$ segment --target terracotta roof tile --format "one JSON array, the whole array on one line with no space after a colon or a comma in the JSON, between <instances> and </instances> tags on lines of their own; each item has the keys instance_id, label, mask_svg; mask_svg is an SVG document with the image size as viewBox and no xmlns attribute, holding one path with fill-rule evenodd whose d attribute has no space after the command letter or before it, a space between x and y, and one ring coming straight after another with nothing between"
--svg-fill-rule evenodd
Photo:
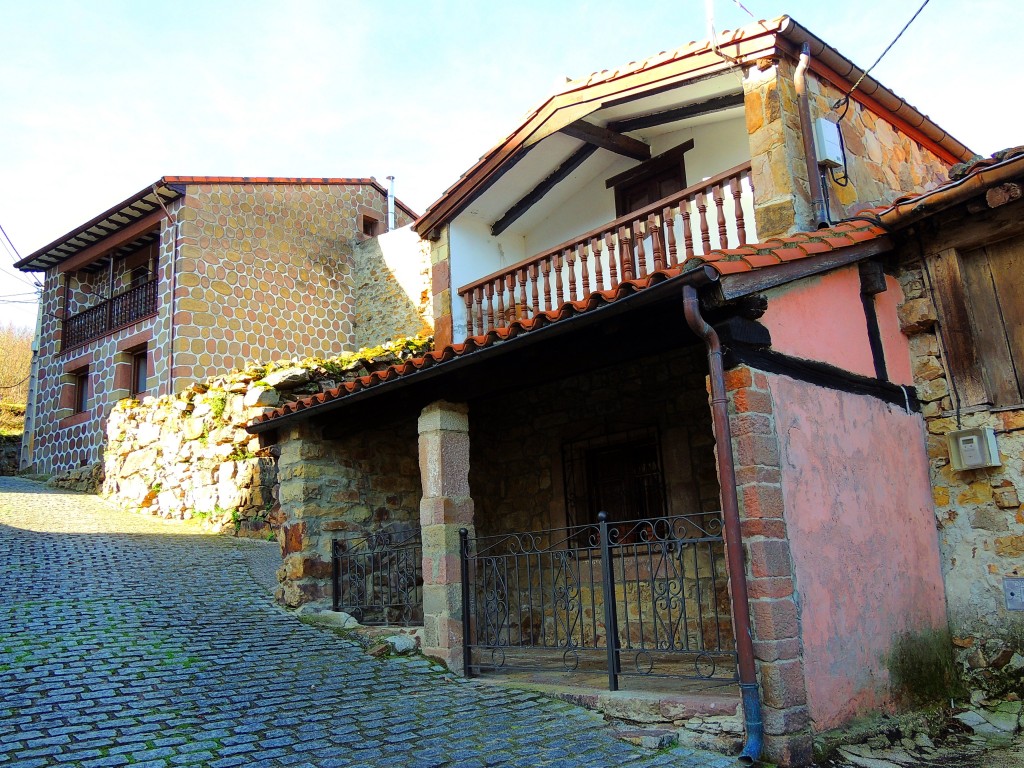
<instances>
[{"instance_id":1,"label":"terracotta roof tile","mask_svg":"<svg viewBox=\"0 0 1024 768\"><path fill-rule=\"evenodd\" d=\"M772 249L772 253L778 260L783 262L806 258L810 253L804 248L799 246L793 246L789 247L781 247Z\"/></svg>"},{"instance_id":2,"label":"terracotta roof tile","mask_svg":"<svg viewBox=\"0 0 1024 768\"><path fill-rule=\"evenodd\" d=\"M350 395L493 346L609 304L706 264L725 275L765 269L815 254L834 250L885 235L885 230L872 222L856 220L815 232L803 233L731 249L712 251L702 256L693 257L680 266L655 271L642 278L625 281L614 288L591 293L584 299L565 302L557 308L540 313L531 318L514 320L508 327L492 329L481 335L470 337L461 342L350 381L337 388L281 406L255 419L251 425L258 426Z\"/></svg>"}]
</instances>

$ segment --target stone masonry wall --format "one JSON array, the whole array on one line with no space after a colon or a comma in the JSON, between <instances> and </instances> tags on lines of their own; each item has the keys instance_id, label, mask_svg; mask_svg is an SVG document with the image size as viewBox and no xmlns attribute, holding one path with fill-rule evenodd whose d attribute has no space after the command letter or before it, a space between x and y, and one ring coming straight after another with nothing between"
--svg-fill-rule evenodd
<instances>
[{"instance_id":1,"label":"stone masonry wall","mask_svg":"<svg viewBox=\"0 0 1024 768\"><path fill-rule=\"evenodd\" d=\"M65 281L74 287L79 281L75 275L62 275L55 267L46 273L41 299L41 318L34 440L24 439L23 449L35 472L44 474L65 472L101 461L105 418L116 402L130 395L123 382L130 379L130 359L124 356L124 350L145 342L149 350L149 391L153 393L166 389L169 373L167 366L170 335L171 277L174 236L165 219L160 225L159 251L157 271L157 314L125 328L72 349L63 349L61 340ZM91 393L85 413L75 414L70 406L72 385L67 375L69 371L89 367ZM181 205L180 199L168 205L171 214L175 216ZM91 302L99 300L92 295Z\"/></svg>"},{"instance_id":2,"label":"stone masonry wall","mask_svg":"<svg viewBox=\"0 0 1024 768\"><path fill-rule=\"evenodd\" d=\"M167 205L175 226L166 219L159 222L157 315L71 350L61 348L61 324L64 311L64 282L70 285L68 312L73 313L99 300L92 286L106 285L104 278L47 272L43 294L39 379L34 440L25 439L36 473L62 473L100 460L105 419L117 401L129 395L130 361L125 350L146 343L150 357L149 395L164 394L189 386L191 382L243 366L248 360L311 355L324 357L354 350L358 346L352 320L357 301L352 249L366 238L360 229L362 217L369 214L381 222L386 220L386 196L373 186L360 184L217 184L188 184L185 197ZM70 370L88 367L92 391L86 413L76 414L71 407ZM421 323L395 322L387 335L373 338L382 328L369 327L359 336L359 344L372 346L394 337L419 332ZM399 207L396 212L398 227L409 223L410 217Z\"/></svg>"},{"instance_id":3,"label":"stone masonry wall","mask_svg":"<svg viewBox=\"0 0 1024 768\"><path fill-rule=\"evenodd\" d=\"M782 489L782 477L772 396L766 375L744 365L726 373L734 458L755 656L761 689L765 735L765 759L783 765L805 765L810 762L813 749L800 634L799 613Z\"/></svg>"},{"instance_id":4,"label":"stone masonry wall","mask_svg":"<svg viewBox=\"0 0 1024 768\"><path fill-rule=\"evenodd\" d=\"M267 364L252 363L241 369L193 383L177 395L145 398L143 402L124 399L113 410L106 425L108 429L103 492L122 505L171 518L206 517L215 529L263 535L276 531L283 518L277 502L276 450L261 447L260 439L245 430L247 423L270 407L337 387L340 383L366 373L369 368L406 359L430 346L429 337L400 338L389 344L330 359L313 358L279 361Z\"/></svg>"},{"instance_id":5,"label":"stone masonry wall","mask_svg":"<svg viewBox=\"0 0 1024 768\"><path fill-rule=\"evenodd\" d=\"M180 215L178 271L175 305L174 378L185 382L243 366L248 359L299 355L324 357L354 350L356 340L351 318L355 307L353 249L359 236L358 212L365 208L386 219L386 197L372 186L348 185L241 184L189 185Z\"/></svg>"},{"instance_id":6,"label":"stone masonry wall","mask_svg":"<svg viewBox=\"0 0 1024 768\"><path fill-rule=\"evenodd\" d=\"M810 224L811 210L795 86L793 80L796 64L788 59L782 59L763 68L753 67L747 71L744 82L746 116L752 162L752 182L755 192L756 231L759 240L807 228ZM827 187L833 221L844 218L864 209L888 203L904 194L924 191L945 182L950 165L852 98L848 110L841 122L846 151L850 184L843 188L828 178ZM842 111L831 108L842 96L838 90L810 71L807 78L812 122L820 116L837 123Z\"/></svg>"},{"instance_id":7,"label":"stone masonry wall","mask_svg":"<svg viewBox=\"0 0 1024 768\"><path fill-rule=\"evenodd\" d=\"M279 444L279 500L286 516L280 536L284 561L278 575L281 585L277 592L278 601L292 607L331 596L331 541L335 536L376 531L388 526L391 530L419 528L421 491L415 418L364 428L338 440L323 440L318 428L307 422L289 428Z\"/></svg>"},{"instance_id":8,"label":"stone masonry wall","mask_svg":"<svg viewBox=\"0 0 1024 768\"><path fill-rule=\"evenodd\" d=\"M212 388L197 383L176 396L146 399L143 403L123 399L108 416L102 492L128 510L149 512L171 519L206 518L215 530L230 530L251 535L268 535L276 528L275 499L276 468L274 459L260 447L260 440L243 429L246 423L265 409L257 403L272 391L243 384Z\"/></svg>"},{"instance_id":9,"label":"stone masonry wall","mask_svg":"<svg viewBox=\"0 0 1024 768\"><path fill-rule=\"evenodd\" d=\"M960 429L991 427L996 433L1002 466L954 473L950 463L946 434L958 428L954 404L936 321L936 309L927 289L928 283L918 260L907 265L899 276L906 299L900 310L901 325L910 338L914 378L928 428L928 451L950 624L958 670L967 687L993 697L1024 690L1024 613L1007 610L1002 583L1007 578L1024 578L1024 507L1021 491L1024 487L1024 407L1000 409L975 408L962 411Z\"/></svg>"},{"instance_id":10,"label":"stone masonry wall","mask_svg":"<svg viewBox=\"0 0 1024 768\"><path fill-rule=\"evenodd\" d=\"M713 451L713 435L703 387L703 352L697 347L628 363L507 394L493 400L473 402L469 419L471 455L470 487L476 504L476 527L479 535L565 526L566 512L562 472L562 444L656 425L660 432L671 515L718 510L720 505Z\"/></svg>"},{"instance_id":11,"label":"stone masonry wall","mask_svg":"<svg viewBox=\"0 0 1024 768\"><path fill-rule=\"evenodd\" d=\"M387 339L419 334L428 335L432 333L433 319L431 311L430 278L430 243L422 240L408 227L360 242L355 247L355 306L352 320L357 344L361 346L373 346Z\"/></svg>"}]
</instances>

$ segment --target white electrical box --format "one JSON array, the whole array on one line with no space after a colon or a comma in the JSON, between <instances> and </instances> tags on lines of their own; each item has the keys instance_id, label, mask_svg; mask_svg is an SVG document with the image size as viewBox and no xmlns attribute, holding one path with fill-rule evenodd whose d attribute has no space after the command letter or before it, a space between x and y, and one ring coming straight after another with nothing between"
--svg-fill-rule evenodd
<instances>
[{"instance_id":1,"label":"white electrical box","mask_svg":"<svg viewBox=\"0 0 1024 768\"><path fill-rule=\"evenodd\" d=\"M824 118L820 117L815 120L814 127L814 138L815 150L819 166L824 166L834 168L839 168L843 166L843 154L838 125Z\"/></svg>"},{"instance_id":2,"label":"white electrical box","mask_svg":"<svg viewBox=\"0 0 1024 768\"><path fill-rule=\"evenodd\" d=\"M951 463L954 471L962 471L980 468L1001 466L995 435L991 427L961 430L948 433L947 438Z\"/></svg>"}]
</instances>

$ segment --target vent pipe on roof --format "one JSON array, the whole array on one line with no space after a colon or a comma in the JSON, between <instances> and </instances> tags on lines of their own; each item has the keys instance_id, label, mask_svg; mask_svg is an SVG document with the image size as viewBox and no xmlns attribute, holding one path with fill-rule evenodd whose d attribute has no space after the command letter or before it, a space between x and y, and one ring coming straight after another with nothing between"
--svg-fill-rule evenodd
<instances>
[{"instance_id":1,"label":"vent pipe on roof","mask_svg":"<svg viewBox=\"0 0 1024 768\"><path fill-rule=\"evenodd\" d=\"M385 178L389 181L387 200L387 230L391 231L395 229L395 204L394 181L395 177L390 175Z\"/></svg>"}]
</instances>

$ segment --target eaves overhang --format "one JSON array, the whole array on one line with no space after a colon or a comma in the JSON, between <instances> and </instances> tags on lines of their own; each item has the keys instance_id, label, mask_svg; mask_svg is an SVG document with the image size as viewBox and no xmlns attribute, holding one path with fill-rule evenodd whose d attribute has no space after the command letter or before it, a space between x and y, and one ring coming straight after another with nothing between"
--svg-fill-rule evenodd
<instances>
[{"instance_id":1,"label":"eaves overhang","mask_svg":"<svg viewBox=\"0 0 1024 768\"><path fill-rule=\"evenodd\" d=\"M782 55L795 59L804 41L810 46L813 72L844 92L849 90L864 71L790 17L784 16L770 21L760 21L737 30L724 32L714 41L697 42L612 70L602 71L571 83L536 107L510 135L489 150L414 222L413 228L422 237L432 238L540 141L612 102L635 98ZM872 111L883 116L949 163L968 161L974 153L907 102L869 76L864 78L851 97Z\"/></svg>"},{"instance_id":2,"label":"eaves overhang","mask_svg":"<svg viewBox=\"0 0 1024 768\"><path fill-rule=\"evenodd\" d=\"M170 182L163 178L156 182L17 262L13 265L20 270L28 272L43 272L60 265L84 251L101 245L107 239L114 238L121 232L156 214L160 214L164 206L180 198L184 193L184 185Z\"/></svg>"}]
</instances>

